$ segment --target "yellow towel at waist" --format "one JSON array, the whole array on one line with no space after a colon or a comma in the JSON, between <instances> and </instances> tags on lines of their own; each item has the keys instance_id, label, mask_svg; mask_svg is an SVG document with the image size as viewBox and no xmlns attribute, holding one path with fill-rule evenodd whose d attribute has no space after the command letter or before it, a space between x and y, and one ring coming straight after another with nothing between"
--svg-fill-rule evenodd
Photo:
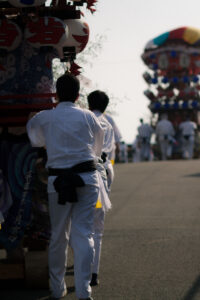
<instances>
[{"instance_id":1,"label":"yellow towel at waist","mask_svg":"<svg viewBox=\"0 0 200 300\"><path fill-rule=\"evenodd\" d=\"M102 205L100 199L98 199L96 204L96 208L102 208Z\"/></svg>"}]
</instances>

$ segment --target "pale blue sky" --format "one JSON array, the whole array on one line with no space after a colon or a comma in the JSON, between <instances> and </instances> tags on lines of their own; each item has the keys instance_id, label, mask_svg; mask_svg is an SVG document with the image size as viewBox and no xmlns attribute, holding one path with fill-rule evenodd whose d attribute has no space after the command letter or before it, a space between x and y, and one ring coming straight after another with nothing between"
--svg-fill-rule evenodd
<instances>
[{"instance_id":1,"label":"pale blue sky","mask_svg":"<svg viewBox=\"0 0 200 300\"><path fill-rule=\"evenodd\" d=\"M103 48L97 59L94 59L92 68L86 67L84 75L91 79L95 87L108 92L121 100L115 108L116 115L114 117L122 133L124 141L131 144L135 136L140 117L148 120L149 112L148 108L149 100L143 95L143 91L148 87L141 75L147 70L140 57L143 51L145 44L151 39L164 32L183 26L188 26L200 28L200 0L169 0L165 1L157 0L138 0L99 0L96 6L97 12L93 15L86 13L85 18L89 25L91 33L90 38L92 40L96 34L106 35L107 39L104 43ZM127 96L130 100L124 100Z\"/></svg>"}]
</instances>

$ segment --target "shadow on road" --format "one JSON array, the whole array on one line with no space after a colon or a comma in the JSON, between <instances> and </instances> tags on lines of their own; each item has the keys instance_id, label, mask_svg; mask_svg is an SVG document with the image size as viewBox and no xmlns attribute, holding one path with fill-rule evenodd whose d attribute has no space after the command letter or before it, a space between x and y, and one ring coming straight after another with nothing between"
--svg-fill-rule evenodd
<instances>
[{"instance_id":1,"label":"shadow on road","mask_svg":"<svg viewBox=\"0 0 200 300\"><path fill-rule=\"evenodd\" d=\"M194 282L192 286L188 291L182 300L193 300L195 299L195 295L200 291L200 276L198 276L196 280Z\"/></svg>"},{"instance_id":2,"label":"shadow on road","mask_svg":"<svg viewBox=\"0 0 200 300\"><path fill-rule=\"evenodd\" d=\"M197 173L193 174L186 175L183 177L200 177L200 173Z\"/></svg>"}]
</instances>

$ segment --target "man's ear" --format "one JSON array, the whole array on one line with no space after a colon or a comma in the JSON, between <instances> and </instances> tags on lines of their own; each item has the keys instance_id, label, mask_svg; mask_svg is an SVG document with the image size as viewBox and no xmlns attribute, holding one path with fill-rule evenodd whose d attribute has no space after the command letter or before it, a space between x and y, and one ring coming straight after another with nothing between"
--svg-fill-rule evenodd
<instances>
[{"instance_id":1,"label":"man's ear","mask_svg":"<svg viewBox=\"0 0 200 300\"><path fill-rule=\"evenodd\" d=\"M57 92L55 96L55 101L58 102L59 102L59 98Z\"/></svg>"},{"instance_id":2,"label":"man's ear","mask_svg":"<svg viewBox=\"0 0 200 300\"><path fill-rule=\"evenodd\" d=\"M75 102L78 100L80 95L78 93L77 99L76 97Z\"/></svg>"}]
</instances>

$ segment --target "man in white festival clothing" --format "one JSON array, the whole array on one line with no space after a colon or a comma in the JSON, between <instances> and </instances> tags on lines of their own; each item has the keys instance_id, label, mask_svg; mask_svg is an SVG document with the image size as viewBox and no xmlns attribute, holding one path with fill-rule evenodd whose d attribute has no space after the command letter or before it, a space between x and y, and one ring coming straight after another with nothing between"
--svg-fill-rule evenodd
<instances>
[{"instance_id":1,"label":"man in white festival clothing","mask_svg":"<svg viewBox=\"0 0 200 300\"><path fill-rule=\"evenodd\" d=\"M153 133L153 129L148 123L144 123L143 119L141 117L140 122L141 123L140 125L137 130L138 130L138 134L140 145L140 160L143 161L149 161L151 158L151 146L150 141L151 143L151 137Z\"/></svg>"},{"instance_id":2,"label":"man in white festival clothing","mask_svg":"<svg viewBox=\"0 0 200 300\"><path fill-rule=\"evenodd\" d=\"M185 159L192 159L193 157L194 151L195 133L197 129L197 124L190 120L190 115L186 116L186 120L180 123L179 128L179 129L181 133L181 142L182 157Z\"/></svg>"},{"instance_id":3,"label":"man in white festival clothing","mask_svg":"<svg viewBox=\"0 0 200 300\"><path fill-rule=\"evenodd\" d=\"M164 160L171 158L172 154L172 150L173 144L175 141L174 137L175 133L175 131L171 121L168 120L168 118L167 114L162 114L161 116L161 120L159 121L158 122L156 126L156 131L155 131L158 142L160 146L161 154L161 159Z\"/></svg>"},{"instance_id":4,"label":"man in white festival clothing","mask_svg":"<svg viewBox=\"0 0 200 300\"><path fill-rule=\"evenodd\" d=\"M119 157L120 145L120 141L122 140L122 136L120 131L116 123L113 118L114 117L112 117L106 113L104 113L104 115L113 128L114 132L115 144L115 148L113 148L113 150L111 154L109 155L112 162L114 164L116 156L116 153ZM114 177L114 174L113 175Z\"/></svg>"},{"instance_id":5,"label":"man in white festival clothing","mask_svg":"<svg viewBox=\"0 0 200 300\"><path fill-rule=\"evenodd\" d=\"M99 120L101 125L104 130L104 140L102 152L102 163L98 163L98 169L102 177L103 183L100 187L99 202L98 200L95 212L94 227L94 246L95 252L94 263L92 269L92 277L90 285L93 286L97 285L99 283L98 278L100 263L101 252L102 240L104 229L105 212L106 212L111 208L111 204L108 196L111 186L113 179L113 168L112 164L110 160L110 156L115 148L115 143L114 132L113 128L104 115L104 112L107 107L109 102L109 98L106 93L97 89L88 95L88 102L89 108L96 116Z\"/></svg>"},{"instance_id":6,"label":"man in white festival clothing","mask_svg":"<svg viewBox=\"0 0 200 300\"><path fill-rule=\"evenodd\" d=\"M102 128L98 120L93 113L88 110L84 110L76 106L75 102L79 95L80 84L78 79L73 75L66 73L57 80L56 86L58 101L59 102L55 109L42 111L35 115L27 124L27 130L32 146L37 147L45 147L47 152L48 157L46 166L49 172L48 183L48 194L49 210L51 226L51 236L49 248L49 265L50 287L52 294L48 299L66 299L67 290L65 280L64 280L68 244L70 235L70 245L73 249L74 255L74 271L76 295L78 299L83 300L91 299L91 288L90 284L91 276L91 270L94 253L94 243L92 235L95 206L97 202L99 191L99 187L98 174L96 170L95 162L101 155L101 150L103 145L104 133Z\"/></svg>"}]
</instances>

